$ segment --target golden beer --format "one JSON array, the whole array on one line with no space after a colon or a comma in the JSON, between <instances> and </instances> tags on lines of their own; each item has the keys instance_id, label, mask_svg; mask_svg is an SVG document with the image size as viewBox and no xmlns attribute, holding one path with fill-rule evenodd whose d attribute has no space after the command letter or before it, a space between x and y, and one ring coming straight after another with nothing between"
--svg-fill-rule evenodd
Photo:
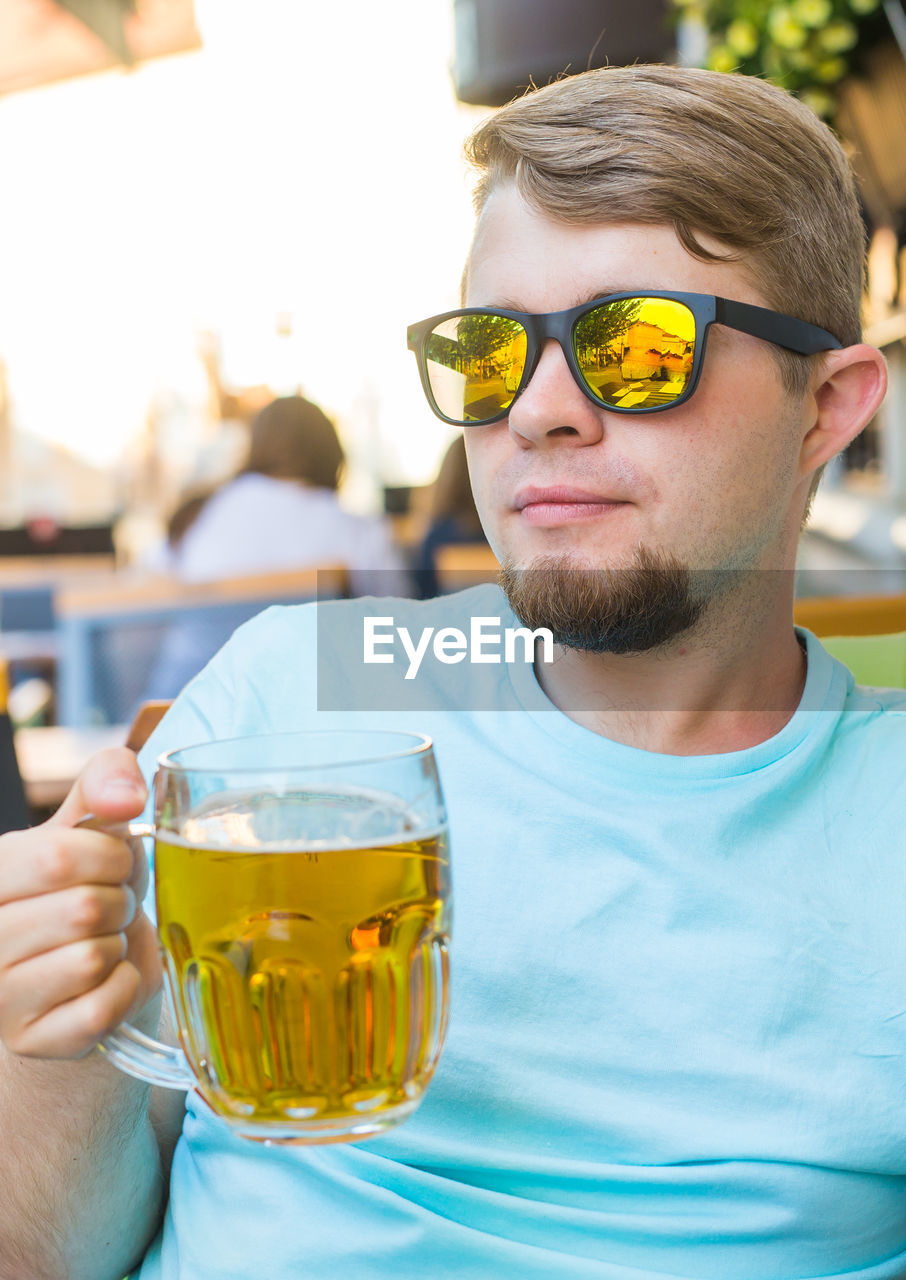
<instances>
[{"instance_id":1,"label":"golden beer","mask_svg":"<svg viewBox=\"0 0 906 1280\"><path fill-rule=\"evenodd\" d=\"M184 1051L208 1104L247 1136L269 1138L305 1120L308 1141L360 1138L402 1118L416 1107L438 1060L447 1021L450 872L445 831L411 832L401 820L398 836L363 839L354 846L336 841L336 831L353 832L366 829L375 798L346 792L232 796L183 823L178 838L159 828L154 849L158 930ZM377 827L387 828L386 806Z\"/></svg>"}]
</instances>

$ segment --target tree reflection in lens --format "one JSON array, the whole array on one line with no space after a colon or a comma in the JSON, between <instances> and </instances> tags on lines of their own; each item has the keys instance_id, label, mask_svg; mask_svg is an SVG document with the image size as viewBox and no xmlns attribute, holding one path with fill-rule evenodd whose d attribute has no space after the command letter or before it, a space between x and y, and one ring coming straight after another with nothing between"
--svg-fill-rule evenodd
<instances>
[{"instance_id":1,"label":"tree reflection in lens","mask_svg":"<svg viewBox=\"0 0 906 1280\"><path fill-rule=\"evenodd\" d=\"M496 315L474 314L447 320L431 333L426 344L427 369L433 396L442 414L467 423L484 421L506 410L512 402L525 366L527 342L524 327L517 321Z\"/></svg>"},{"instance_id":2,"label":"tree reflection in lens","mask_svg":"<svg viewBox=\"0 0 906 1280\"><path fill-rule=\"evenodd\" d=\"M590 309L576 322L572 336L573 351L585 382L595 396L610 407L645 409L669 404L685 391L692 371L695 340L695 318L687 306L674 300L643 296L614 300ZM527 334L521 322L494 314L478 313L450 318L431 332L425 346L428 378L434 401L442 414L458 422L486 422L510 408L526 366Z\"/></svg>"}]
</instances>

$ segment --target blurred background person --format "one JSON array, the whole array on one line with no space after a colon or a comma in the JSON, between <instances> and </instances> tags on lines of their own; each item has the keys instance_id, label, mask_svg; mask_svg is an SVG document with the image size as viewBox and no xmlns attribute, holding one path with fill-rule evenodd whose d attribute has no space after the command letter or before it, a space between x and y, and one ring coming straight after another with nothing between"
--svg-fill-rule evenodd
<instances>
[{"instance_id":1,"label":"blurred background person","mask_svg":"<svg viewBox=\"0 0 906 1280\"><path fill-rule=\"evenodd\" d=\"M486 543L474 501L467 467L463 436L454 439L444 455L432 488L427 531L414 555L413 564L419 595L425 599L439 594L440 588L436 565L436 554L439 548L453 544Z\"/></svg>"},{"instance_id":2,"label":"blurred background person","mask_svg":"<svg viewBox=\"0 0 906 1280\"><path fill-rule=\"evenodd\" d=\"M403 559L383 518L354 514L344 509L337 494L346 458L333 423L317 405L299 395L277 398L261 410L253 421L247 458L237 474L221 486L189 496L169 519L167 547L156 557L156 567L187 582L198 582L324 565L341 565L348 570L352 594L410 594Z\"/></svg>"},{"instance_id":3,"label":"blurred background person","mask_svg":"<svg viewBox=\"0 0 906 1280\"><path fill-rule=\"evenodd\" d=\"M411 595L411 580L384 518L354 514L343 508L337 494L346 458L333 423L317 405L299 395L277 398L260 410L253 421L247 458L237 474L220 486L188 496L169 518L167 543L151 556L145 567L172 575L186 582L200 583L299 569L341 566L346 569L352 595ZM205 666L233 629L220 615L201 612L176 621L168 627L142 695L144 699L171 699Z\"/></svg>"}]
</instances>

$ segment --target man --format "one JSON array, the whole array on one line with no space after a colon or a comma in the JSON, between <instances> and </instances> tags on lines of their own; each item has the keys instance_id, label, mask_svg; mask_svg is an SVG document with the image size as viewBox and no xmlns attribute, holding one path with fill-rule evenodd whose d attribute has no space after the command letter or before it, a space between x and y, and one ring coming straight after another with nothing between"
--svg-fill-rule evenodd
<instances>
[{"instance_id":1,"label":"man","mask_svg":"<svg viewBox=\"0 0 906 1280\"><path fill-rule=\"evenodd\" d=\"M50 824L0 841L0 1033L4 1040L0 1276L155 1277L442 1276L886 1280L906 1274L906 966L902 767L906 695L864 690L790 619L796 538L817 473L869 420L885 394L883 359L858 340L863 238L851 177L833 136L790 97L754 79L641 66L581 75L510 104L478 130L479 219L466 274L465 313L431 319L409 332L434 409L463 422L477 504L520 618L552 630L559 643L552 663L432 667L416 696L396 667L355 668L373 601L272 612L242 630L179 700L141 757L203 738L349 723L425 730L434 737L450 814L456 890L453 1005L447 1047L424 1104L410 1121L370 1144L270 1150L233 1138L194 1095L157 1098L86 1052L133 1009L153 1028L159 977L140 864L119 840L72 826L88 811L110 822L139 812L145 791L126 752L98 757ZM412 627L508 611L493 587L395 610ZM498 374L514 358L525 364L515 393ZM165 1166L178 1134L163 1227Z\"/></svg>"}]
</instances>

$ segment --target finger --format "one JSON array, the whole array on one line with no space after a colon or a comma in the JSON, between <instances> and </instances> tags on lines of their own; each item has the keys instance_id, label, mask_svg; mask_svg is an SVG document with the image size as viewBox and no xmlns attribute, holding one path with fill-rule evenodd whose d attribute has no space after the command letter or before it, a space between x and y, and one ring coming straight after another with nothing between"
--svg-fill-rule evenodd
<instances>
[{"instance_id":1,"label":"finger","mask_svg":"<svg viewBox=\"0 0 906 1280\"><path fill-rule=\"evenodd\" d=\"M83 830L96 831L124 841L132 852L133 866L129 881L139 900L143 901L147 892L150 880L150 869L145 850L145 839L151 835L150 829L142 833L130 833L131 824L127 822L123 823L106 823L95 815L90 815L80 821L73 830Z\"/></svg>"},{"instance_id":2,"label":"finger","mask_svg":"<svg viewBox=\"0 0 906 1280\"><path fill-rule=\"evenodd\" d=\"M139 904L143 903L148 892L150 881L150 872L149 861L146 855L144 842L142 838L134 837L126 842L132 857L132 870L127 882L133 890Z\"/></svg>"},{"instance_id":3,"label":"finger","mask_svg":"<svg viewBox=\"0 0 906 1280\"><path fill-rule=\"evenodd\" d=\"M97 938L123 931L132 921L136 912L136 897L129 885L81 885L55 893L8 903L0 912L0 971L28 959L84 939Z\"/></svg>"},{"instance_id":4,"label":"finger","mask_svg":"<svg viewBox=\"0 0 906 1280\"><path fill-rule=\"evenodd\" d=\"M93 814L104 820L120 821L135 817L142 812L147 796L147 789L134 753L123 746L99 752L85 766L59 810L45 825L72 826L87 814Z\"/></svg>"},{"instance_id":5,"label":"finger","mask_svg":"<svg viewBox=\"0 0 906 1280\"><path fill-rule=\"evenodd\" d=\"M134 920L124 931L128 946L126 958L136 969L140 977L140 985L136 1000L135 1008L140 1009L160 990L163 979L163 970L160 944L156 927L152 921L142 910L138 910Z\"/></svg>"},{"instance_id":6,"label":"finger","mask_svg":"<svg viewBox=\"0 0 906 1280\"><path fill-rule=\"evenodd\" d=\"M92 831L60 827L50 827L46 825L27 832L14 832L0 839L0 905L46 893L54 893L75 885L102 884L114 885L126 883L143 871L135 865L138 858L144 856L136 853L137 841L130 844L111 836Z\"/></svg>"},{"instance_id":7,"label":"finger","mask_svg":"<svg viewBox=\"0 0 906 1280\"><path fill-rule=\"evenodd\" d=\"M140 983L136 968L124 960L125 940L122 933L72 944L67 948L39 956L14 967L6 975L0 1007L0 1035L7 1047L18 1053L46 1053L50 1056L71 1056L74 1043L76 1053L84 1052L121 1021L128 1010ZM110 979L120 970L124 970L111 988Z\"/></svg>"},{"instance_id":8,"label":"finger","mask_svg":"<svg viewBox=\"0 0 906 1280\"><path fill-rule=\"evenodd\" d=\"M137 971L128 961L120 961L101 985L90 992L56 1007L45 1015L20 1028L10 1037L3 1036L10 1050L21 1055L48 1058L75 1058L84 1056L124 1020L135 1003L140 981Z\"/></svg>"}]
</instances>

